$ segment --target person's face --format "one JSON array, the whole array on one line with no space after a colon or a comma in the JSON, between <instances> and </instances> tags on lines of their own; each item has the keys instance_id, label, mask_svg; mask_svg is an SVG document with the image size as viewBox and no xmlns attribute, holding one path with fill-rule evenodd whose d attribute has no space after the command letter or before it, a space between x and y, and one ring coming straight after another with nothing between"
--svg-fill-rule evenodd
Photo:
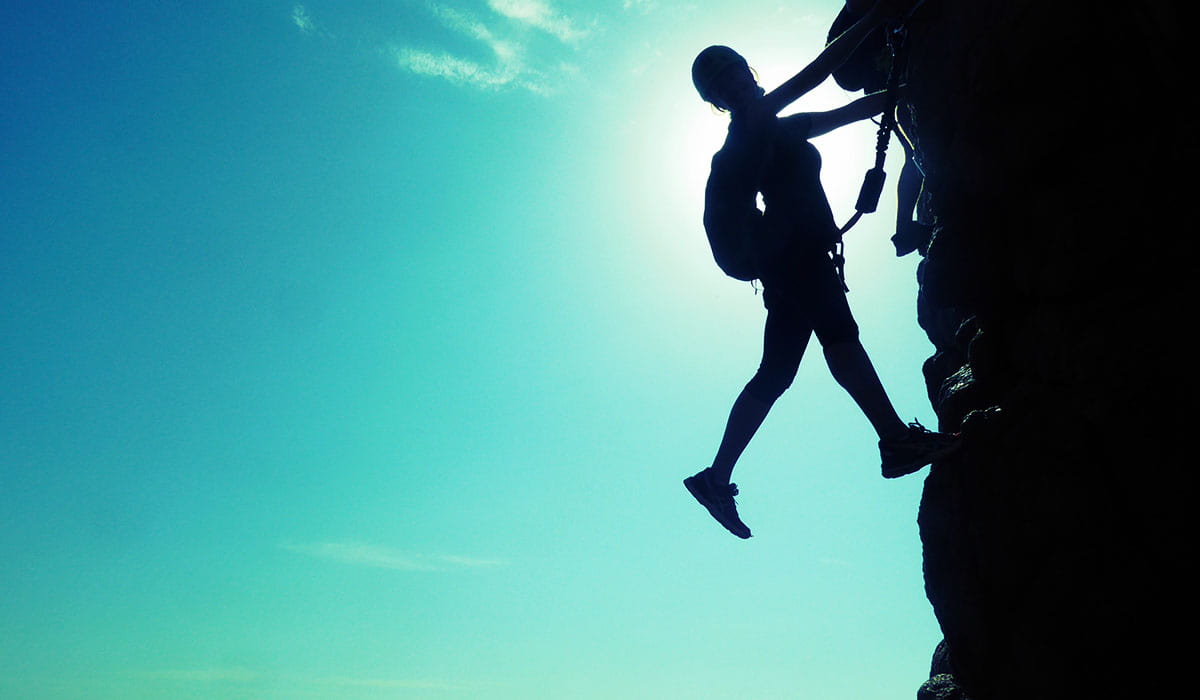
<instances>
[{"instance_id":1,"label":"person's face","mask_svg":"<svg viewBox=\"0 0 1200 700\"><path fill-rule=\"evenodd\" d=\"M713 82L713 96L720 102L717 106L734 111L763 94L747 64L743 61L736 61L727 66L716 75Z\"/></svg>"}]
</instances>

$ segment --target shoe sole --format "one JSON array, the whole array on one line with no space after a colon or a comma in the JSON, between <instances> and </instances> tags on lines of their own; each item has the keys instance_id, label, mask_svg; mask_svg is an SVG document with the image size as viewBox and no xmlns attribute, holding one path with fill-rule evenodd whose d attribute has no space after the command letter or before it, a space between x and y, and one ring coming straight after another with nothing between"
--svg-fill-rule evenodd
<instances>
[{"instance_id":1,"label":"shoe sole","mask_svg":"<svg viewBox=\"0 0 1200 700\"><path fill-rule=\"evenodd\" d=\"M882 466L882 476L886 479L892 479L902 477L916 472L928 465L930 465L951 455L957 451L961 445L961 441L957 441L952 444L945 447L937 451L922 461L905 463L897 466Z\"/></svg>"}]
</instances>

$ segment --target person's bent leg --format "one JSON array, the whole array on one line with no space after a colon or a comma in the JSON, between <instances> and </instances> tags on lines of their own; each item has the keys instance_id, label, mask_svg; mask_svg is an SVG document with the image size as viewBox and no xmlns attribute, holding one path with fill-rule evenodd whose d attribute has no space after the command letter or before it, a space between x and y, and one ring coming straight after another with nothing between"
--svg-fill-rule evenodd
<instances>
[{"instance_id":1,"label":"person's bent leg","mask_svg":"<svg viewBox=\"0 0 1200 700\"><path fill-rule=\"evenodd\" d=\"M856 339L830 343L822 349L833 377L849 394L862 411L880 438L890 438L905 434L906 425L898 416L861 342Z\"/></svg>"},{"instance_id":2,"label":"person's bent leg","mask_svg":"<svg viewBox=\"0 0 1200 700\"><path fill-rule=\"evenodd\" d=\"M917 422L906 425L898 416L858 336L858 329L849 308L845 293L832 272L819 273L815 268L813 279L821 283L820 303L814 307L820 311L814 318L814 328L821 341L829 368L836 381L848 392L867 418L878 435L883 477L894 478L908 474L950 454L958 445L958 436L941 434L927 430Z\"/></svg>"},{"instance_id":3,"label":"person's bent leg","mask_svg":"<svg viewBox=\"0 0 1200 700\"><path fill-rule=\"evenodd\" d=\"M904 433L906 427L897 414L859 338L859 330L851 312L845 292L837 278L831 263L821 261L811 269L814 288L813 324L822 345L826 361L833 377L849 394L864 414L880 438L897 436Z\"/></svg>"}]
</instances>

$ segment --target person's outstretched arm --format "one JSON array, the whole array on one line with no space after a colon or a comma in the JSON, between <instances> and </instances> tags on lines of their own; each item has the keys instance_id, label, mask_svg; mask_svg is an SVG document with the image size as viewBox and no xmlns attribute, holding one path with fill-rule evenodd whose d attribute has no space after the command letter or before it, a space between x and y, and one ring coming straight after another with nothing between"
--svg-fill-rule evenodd
<instances>
[{"instance_id":1,"label":"person's outstretched arm","mask_svg":"<svg viewBox=\"0 0 1200 700\"><path fill-rule=\"evenodd\" d=\"M887 91L883 90L867 95L839 108L823 112L805 113L801 115L810 119L808 138L814 138L851 123L872 117L880 113L886 108L888 95Z\"/></svg>"},{"instance_id":2,"label":"person's outstretched arm","mask_svg":"<svg viewBox=\"0 0 1200 700\"><path fill-rule=\"evenodd\" d=\"M827 79L831 73L845 62L870 32L883 22L900 17L905 9L912 4L911 0L878 0L863 17L833 41L805 68L764 97L764 106L774 115Z\"/></svg>"}]
</instances>

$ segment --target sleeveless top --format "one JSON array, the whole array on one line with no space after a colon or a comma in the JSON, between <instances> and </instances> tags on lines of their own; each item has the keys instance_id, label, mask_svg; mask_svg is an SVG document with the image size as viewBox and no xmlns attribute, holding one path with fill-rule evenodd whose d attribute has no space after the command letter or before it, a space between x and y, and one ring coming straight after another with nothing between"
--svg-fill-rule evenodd
<instances>
[{"instance_id":1,"label":"sleeveless top","mask_svg":"<svg viewBox=\"0 0 1200 700\"><path fill-rule=\"evenodd\" d=\"M812 119L803 114L780 118L773 115L734 114L725 143L714 157L705 194L705 227L717 262L726 273L738 279L769 279L785 275L797 256L809 258L824 255L838 239L838 229L820 180L821 157L817 149L807 141ZM760 213L755 202L758 193L762 194L765 211Z\"/></svg>"},{"instance_id":2,"label":"sleeveless top","mask_svg":"<svg viewBox=\"0 0 1200 700\"><path fill-rule=\"evenodd\" d=\"M807 140L812 122L805 114L775 119L772 147L759 184L765 206L764 221L768 240L764 242L772 256L790 253L808 254L826 252L837 241L838 229L820 179L821 157L818 150Z\"/></svg>"}]
</instances>

